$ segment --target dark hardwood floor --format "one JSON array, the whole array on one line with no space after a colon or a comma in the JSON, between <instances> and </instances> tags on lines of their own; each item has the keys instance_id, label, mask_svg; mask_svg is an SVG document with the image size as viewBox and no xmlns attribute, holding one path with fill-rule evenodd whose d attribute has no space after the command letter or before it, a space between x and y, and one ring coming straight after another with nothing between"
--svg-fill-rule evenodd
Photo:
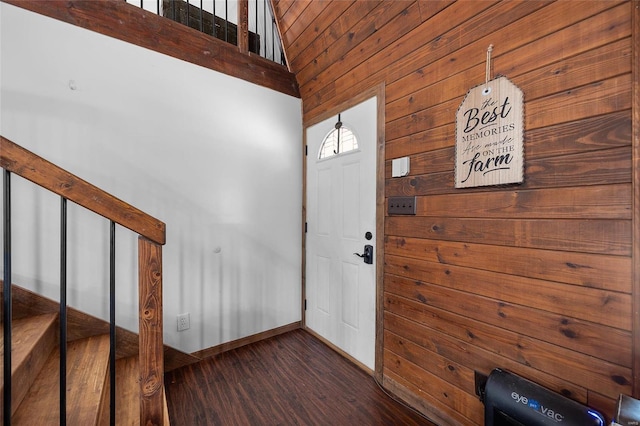
<instances>
[{"instance_id":1,"label":"dark hardwood floor","mask_svg":"<svg viewBox=\"0 0 640 426\"><path fill-rule=\"evenodd\" d=\"M165 378L170 424L179 426L212 425L422 425L435 426L420 415L389 397L378 387L373 378L304 330L297 330L220 354L211 358L167 373Z\"/></svg>"}]
</instances>

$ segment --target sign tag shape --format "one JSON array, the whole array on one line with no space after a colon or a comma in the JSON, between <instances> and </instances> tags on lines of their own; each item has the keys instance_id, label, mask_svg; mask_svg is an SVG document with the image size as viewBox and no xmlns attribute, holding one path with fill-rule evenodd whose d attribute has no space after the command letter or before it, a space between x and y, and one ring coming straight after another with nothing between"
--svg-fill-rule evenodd
<instances>
[{"instance_id":1,"label":"sign tag shape","mask_svg":"<svg viewBox=\"0 0 640 426\"><path fill-rule=\"evenodd\" d=\"M502 76L470 89L459 107L456 115L455 174L455 187L459 188L520 183L524 181L524 125L523 92L507 78Z\"/></svg>"}]
</instances>

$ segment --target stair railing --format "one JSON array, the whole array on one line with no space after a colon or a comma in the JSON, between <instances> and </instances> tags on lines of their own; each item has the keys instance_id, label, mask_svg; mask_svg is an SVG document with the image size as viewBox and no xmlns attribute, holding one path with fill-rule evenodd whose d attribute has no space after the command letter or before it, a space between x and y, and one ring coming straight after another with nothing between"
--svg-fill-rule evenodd
<instances>
[{"instance_id":1,"label":"stair railing","mask_svg":"<svg viewBox=\"0 0 640 426\"><path fill-rule=\"evenodd\" d=\"M115 424L115 308L114 286L115 254L115 223L125 227L138 234L139 336L140 425L163 425L169 423L164 411L164 382L162 291L162 247L165 243L165 224L158 220L81 179L5 138L0 135L0 165L4 170L3 186L4 238L3 312L4 326L4 395L3 408L4 426L11 424L11 275L11 192L10 177L12 173L20 176L60 196L61 200L61 326L61 352L66 344L66 257L66 201L71 201L111 221L110 266L110 329L111 343L110 366L111 395L110 404L111 425ZM65 387L65 366L61 353L60 416L60 425L66 424Z\"/></svg>"},{"instance_id":2,"label":"stair railing","mask_svg":"<svg viewBox=\"0 0 640 426\"><path fill-rule=\"evenodd\" d=\"M239 51L243 53L254 53L273 62L286 66L286 59L283 51L280 32L273 13L274 7L272 0L233 0L231 6L229 0L208 1L196 0L158 0L154 1L138 0L124 0L128 3L169 19L231 44L238 46ZM231 16L229 12L236 8L235 16Z\"/></svg>"}]
</instances>

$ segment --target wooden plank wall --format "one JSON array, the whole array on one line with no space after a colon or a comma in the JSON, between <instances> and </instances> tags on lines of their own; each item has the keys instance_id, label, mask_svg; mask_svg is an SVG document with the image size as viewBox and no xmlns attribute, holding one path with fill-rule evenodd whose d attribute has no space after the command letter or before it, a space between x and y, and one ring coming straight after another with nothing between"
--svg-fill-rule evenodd
<instances>
[{"instance_id":1,"label":"wooden plank wall","mask_svg":"<svg viewBox=\"0 0 640 426\"><path fill-rule=\"evenodd\" d=\"M274 1L290 66L300 86L306 123L383 81L386 85L386 196L417 195L416 217L385 216L383 383L440 424L483 424L483 407L474 391L474 370L487 374L495 367L506 368L610 415L619 394L633 394L634 361L632 327L632 224L632 2L628 1L370 1ZM522 185L454 189L454 124L456 111L468 89L484 81L486 49L493 43L493 76L504 74L523 90L525 99L525 180ZM390 160L410 155L412 173L406 178L390 178Z\"/></svg>"}]
</instances>

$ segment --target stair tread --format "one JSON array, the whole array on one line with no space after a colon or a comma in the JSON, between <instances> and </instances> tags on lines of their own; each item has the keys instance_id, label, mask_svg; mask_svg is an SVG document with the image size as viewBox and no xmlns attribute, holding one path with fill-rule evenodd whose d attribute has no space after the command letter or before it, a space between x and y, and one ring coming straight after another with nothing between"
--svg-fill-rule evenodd
<instances>
[{"instance_id":1,"label":"stair tread","mask_svg":"<svg viewBox=\"0 0 640 426\"><path fill-rule=\"evenodd\" d=\"M138 356L132 356L116 360L116 424L120 425L137 426L140 424L140 399L139 364ZM106 405L99 424L105 426L109 424L108 394L105 399Z\"/></svg>"},{"instance_id":2,"label":"stair tread","mask_svg":"<svg viewBox=\"0 0 640 426\"><path fill-rule=\"evenodd\" d=\"M138 356L134 356L121 359L116 362L116 419L121 421L126 419L128 421L119 424L140 425L140 399L139 360Z\"/></svg>"},{"instance_id":3,"label":"stair tread","mask_svg":"<svg viewBox=\"0 0 640 426\"><path fill-rule=\"evenodd\" d=\"M140 386L139 357L136 355L116 360L116 425L140 426ZM108 395L105 401L107 405L100 421L99 426L107 426L109 423L108 400ZM169 425L168 409L165 395L164 404L164 412L165 426Z\"/></svg>"},{"instance_id":4,"label":"stair tread","mask_svg":"<svg viewBox=\"0 0 640 426\"><path fill-rule=\"evenodd\" d=\"M108 366L109 350L109 335L100 335L74 341L68 343L67 352L67 424L85 425L96 424L106 374ZM24 400L12 418L14 425L57 425L59 421L59 350L53 350Z\"/></svg>"},{"instance_id":5,"label":"stair tread","mask_svg":"<svg viewBox=\"0 0 640 426\"><path fill-rule=\"evenodd\" d=\"M47 358L56 344L56 326L57 314L51 313L20 319L12 320L12 327L11 369L12 385L11 412L14 413L25 396L33 382L39 373ZM0 396L4 391L4 369L0 369ZM0 356L4 357L4 332L0 338ZM3 414L3 407L0 407L0 414Z\"/></svg>"},{"instance_id":6,"label":"stair tread","mask_svg":"<svg viewBox=\"0 0 640 426\"><path fill-rule=\"evenodd\" d=\"M57 318L57 314L43 314L12 321L12 375L16 372L24 362L28 360L30 354L41 338L46 334L49 327L53 325ZM4 356L4 333L0 337L0 356ZM2 379L2 383L0 383L0 388L4 387L4 370L0 368L0 379Z\"/></svg>"}]
</instances>

